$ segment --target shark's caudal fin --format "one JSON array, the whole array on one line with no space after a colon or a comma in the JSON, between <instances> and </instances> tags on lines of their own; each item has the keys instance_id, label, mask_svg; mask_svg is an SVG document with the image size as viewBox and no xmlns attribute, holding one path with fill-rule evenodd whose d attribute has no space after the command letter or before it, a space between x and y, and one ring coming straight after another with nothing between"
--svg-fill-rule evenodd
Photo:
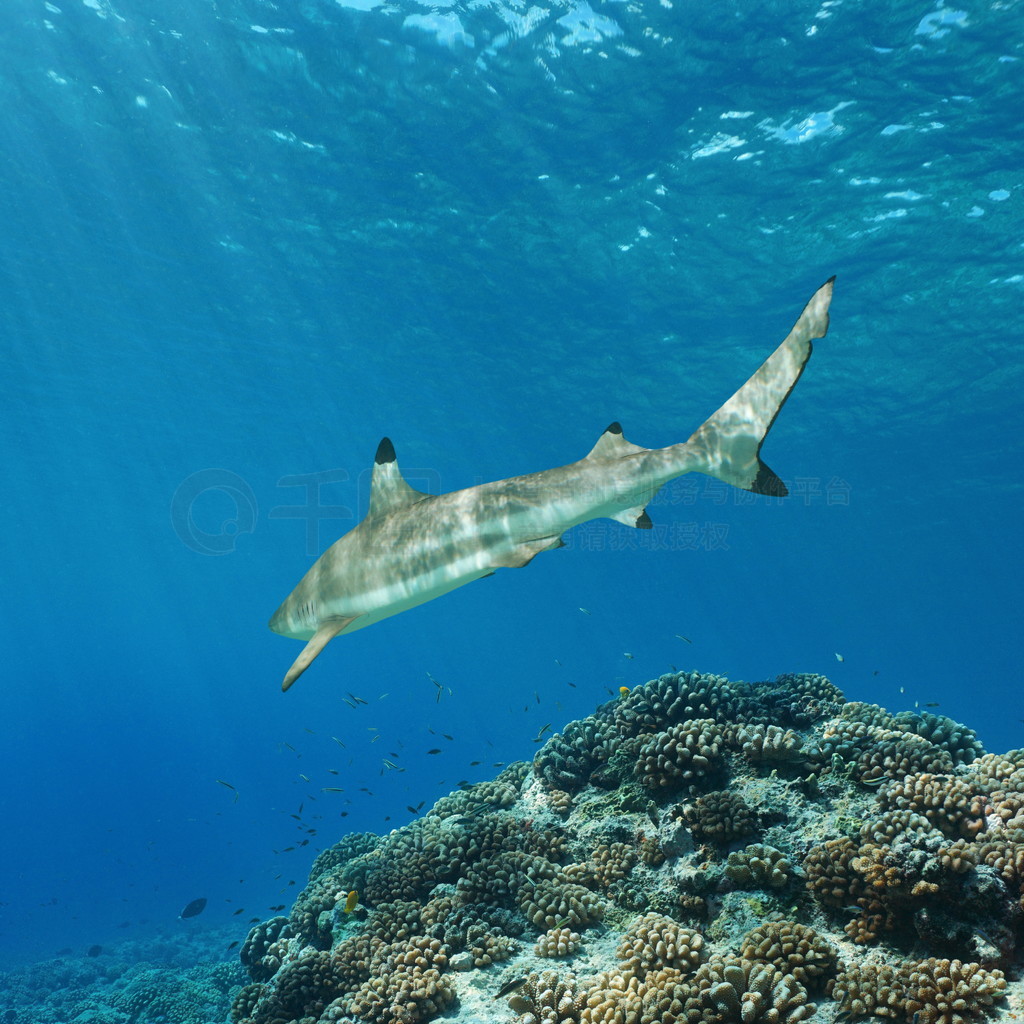
<instances>
[{"instance_id":1,"label":"shark's caudal fin","mask_svg":"<svg viewBox=\"0 0 1024 1024\"><path fill-rule=\"evenodd\" d=\"M828 311L833 289L834 276L820 287L807 304L788 336L745 384L691 436L687 443L699 457L701 463L695 469L742 489L761 494L780 496L788 493L783 481L759 459L760 448L777 415L799 378L812 351L812 340L825 336L829 325Z\"/></svg>"}]
</instances>

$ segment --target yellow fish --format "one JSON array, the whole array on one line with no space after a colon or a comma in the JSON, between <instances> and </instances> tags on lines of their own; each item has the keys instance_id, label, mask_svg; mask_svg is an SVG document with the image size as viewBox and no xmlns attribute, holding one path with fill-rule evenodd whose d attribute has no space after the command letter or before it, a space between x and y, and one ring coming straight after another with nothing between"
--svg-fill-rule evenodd
<instances>
[{"instance_id":1,"label":"yellow fish","mask_svg":"<svg viewBox=\"0 0 1024 1024\"><path fill-rule=\"evenodd\" d=\"M619 693L622 698L626 697L630 691L628 686L623 685L619 687Z\"/></svg>"},{"instance_id":2,"label":"yellow fish","mask_svg":"<svg viewBox=\"0 0 1024 1024\"><path fill-rule=\"evenodd\" d=\"M353 890L348 893L343 909L343 912L350 915L356 908L358 904L358 890Z\"/></svg>"}]
</instances>

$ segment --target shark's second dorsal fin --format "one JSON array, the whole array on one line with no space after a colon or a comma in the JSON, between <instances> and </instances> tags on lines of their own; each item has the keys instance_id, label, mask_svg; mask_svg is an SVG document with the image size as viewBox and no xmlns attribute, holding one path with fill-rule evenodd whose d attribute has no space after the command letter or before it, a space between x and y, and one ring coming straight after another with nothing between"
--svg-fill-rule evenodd
<instances>
[{"instance_id":1,"label":"shark's second dorsal fin","mask_svg":"<svg viewBox=\"0 0 1024 1024\"><path fill-rule=\"evenodd\" d=\"M629 442L624 438L621 425L616 421L609 425L600 437L594 447L588 454L587 458L600 459L614 459L636 454L648 450Z\"/></svg>"},{"instance_id":2,"label":"shark's second dorsal fin","mask_svg":"<svg viewBox=\"0 0 1024 1024\"><path fill-rule=\"evenodd\" d=\"M417 503L428 495L412 488L401 475L394 447L389 438L384 437L378 447L372 472L369 511L371 515L382 514Z\"/></svg>"}]
</instances>

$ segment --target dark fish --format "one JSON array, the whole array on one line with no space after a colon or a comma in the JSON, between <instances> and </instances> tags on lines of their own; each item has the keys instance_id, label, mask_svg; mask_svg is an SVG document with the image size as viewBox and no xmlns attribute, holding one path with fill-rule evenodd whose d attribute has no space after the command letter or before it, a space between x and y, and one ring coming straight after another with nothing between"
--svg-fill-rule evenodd
<instances>
[{"instance_id":1,"label":"dark fish","mask_svg":"<svg viewBox=\"0 0 1024 1024\"><path fill-rule=\"evenodd\" d=\"M442 733L443 738L449 741L453 741L453 736L446 734Z\"/></svg>"},{"instance_id":2,"label":"dark fish","mask_svg":"<svg viewBox=\"0 0 1024 1024\"><path fill-rule=\"evenodd\" d=\"M492 999L497 1000L516 991L525 985L528 979L524 976L506 983L495 995Z\"/></svg>"},{"instance_id":3,"label":"dark fish","mask_svg":"<svg viewBox=\"0 0 1024 1024\"><path fill-rule=\"evenodd\" d=\"M411 805L407 805L407 811L412 814L416 814L416 808Z\"/></svg>"},{"instance_id":4,"label":"dark fish","mask_svg":"<svg viewBox=\"0 0 1024 1024\"><path fill-rule=\"evenodd\" d=\"M926 702L921 706L927 708L934 708L940 706L940 702L934 701Z\"/></svg>"},{"instance_id":5,"label":"dark fish","mask_svg":"<svg viewBox=\"0 0 1024 1024\"><path fill-rule=\"evenodd\" d=\"M433 755L440 754L441 750L438 748L434 748L432 749L427 751L427 754Z\"/></svg>"},{"instance_id":6,"label":"dark fish","mask_svg":"<svg viewBox=\"0 0 1024 1024\"><path fill-rule=\"evenodd\" d=\"M89 947L86 952L87 956L92 957L98 957L103 951L103 947L97 944Z\"/></svg>"},{"instance_id":7,"label":"dark fish","mask_svg":"<svg viewBox=\"0 0 1024 1024\"><path fill-rule=\"evenodd\" d=\"M239 908L238 910L234 911L232 916L237 916L245 912L245 908Z\"/></svg>"},{"instance_id":8,"label":"dark fish","mask_svg":"<svg viewBox=\"0 0 1024 1024\"><path fill-rule=\"evenodd\" d=\"M238 940L236 940L229 944L227 948L228 951L237 948L240 944Z\"/></svg>"},{"instance_id":9,"label":"dark fish","mask_svg":"<svg viewBox=\"0 0 1024 1024\"><path fill-rule=\"evenodd\" d=\"M197 916L205 909L207 902L207 898L197 898L188 903L180 912L179 919L185 919Z\"/></svg>"},{"instance_id":10,"label":"dark fish","mask_svg":"<svg viewBox=\"0 0 1024 1024\"><path fill-rule=\"evenodd\" d=\"M251 924L257 924L261 922L261 920L259 917L255 917L250 919L248 923Z\"/></svg>"},{"instance_id":11,"label":"dark fish","mask_svg":"<svg viewBox=\"0 0 1024 1024\"><path fill-rule=\"evenodd\" d=\"M285 909L285 905L278 905L269 907L270 910L274 912L278 912Z\"/></svg>"}]
</instances>

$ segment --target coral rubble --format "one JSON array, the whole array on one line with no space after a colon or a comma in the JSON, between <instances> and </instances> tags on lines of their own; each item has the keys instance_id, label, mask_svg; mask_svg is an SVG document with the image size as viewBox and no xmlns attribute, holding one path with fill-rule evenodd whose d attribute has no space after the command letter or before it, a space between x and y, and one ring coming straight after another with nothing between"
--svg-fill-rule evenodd
<instances>
[{"instance_id":1,"label":"coral rubble","mask_svg":"<svg viewBox=\"0 0 1024 1024\"><path fill-rule=\"evenodd\" d=\"M818 1012L850 1019L962 1024L1008 1004L1006 972L1018 959L1024 930L1024 750L988 756L972 731L940 715L891 714L875 705L850 702L822 675L789 675L750 685L700 673L675 673L636 687L550 738L531 763L507 767L497 778L444 797L422 818L383 837L351 835L320 855L290 914L253 927L241 951L251 982L237 993L232 1011L234 1024L412 1024L437 1018L513 1024L797 1024ZM353 888L360 893L360 914L343 913L345 897Z\"/></svg>"}]
</instances>

